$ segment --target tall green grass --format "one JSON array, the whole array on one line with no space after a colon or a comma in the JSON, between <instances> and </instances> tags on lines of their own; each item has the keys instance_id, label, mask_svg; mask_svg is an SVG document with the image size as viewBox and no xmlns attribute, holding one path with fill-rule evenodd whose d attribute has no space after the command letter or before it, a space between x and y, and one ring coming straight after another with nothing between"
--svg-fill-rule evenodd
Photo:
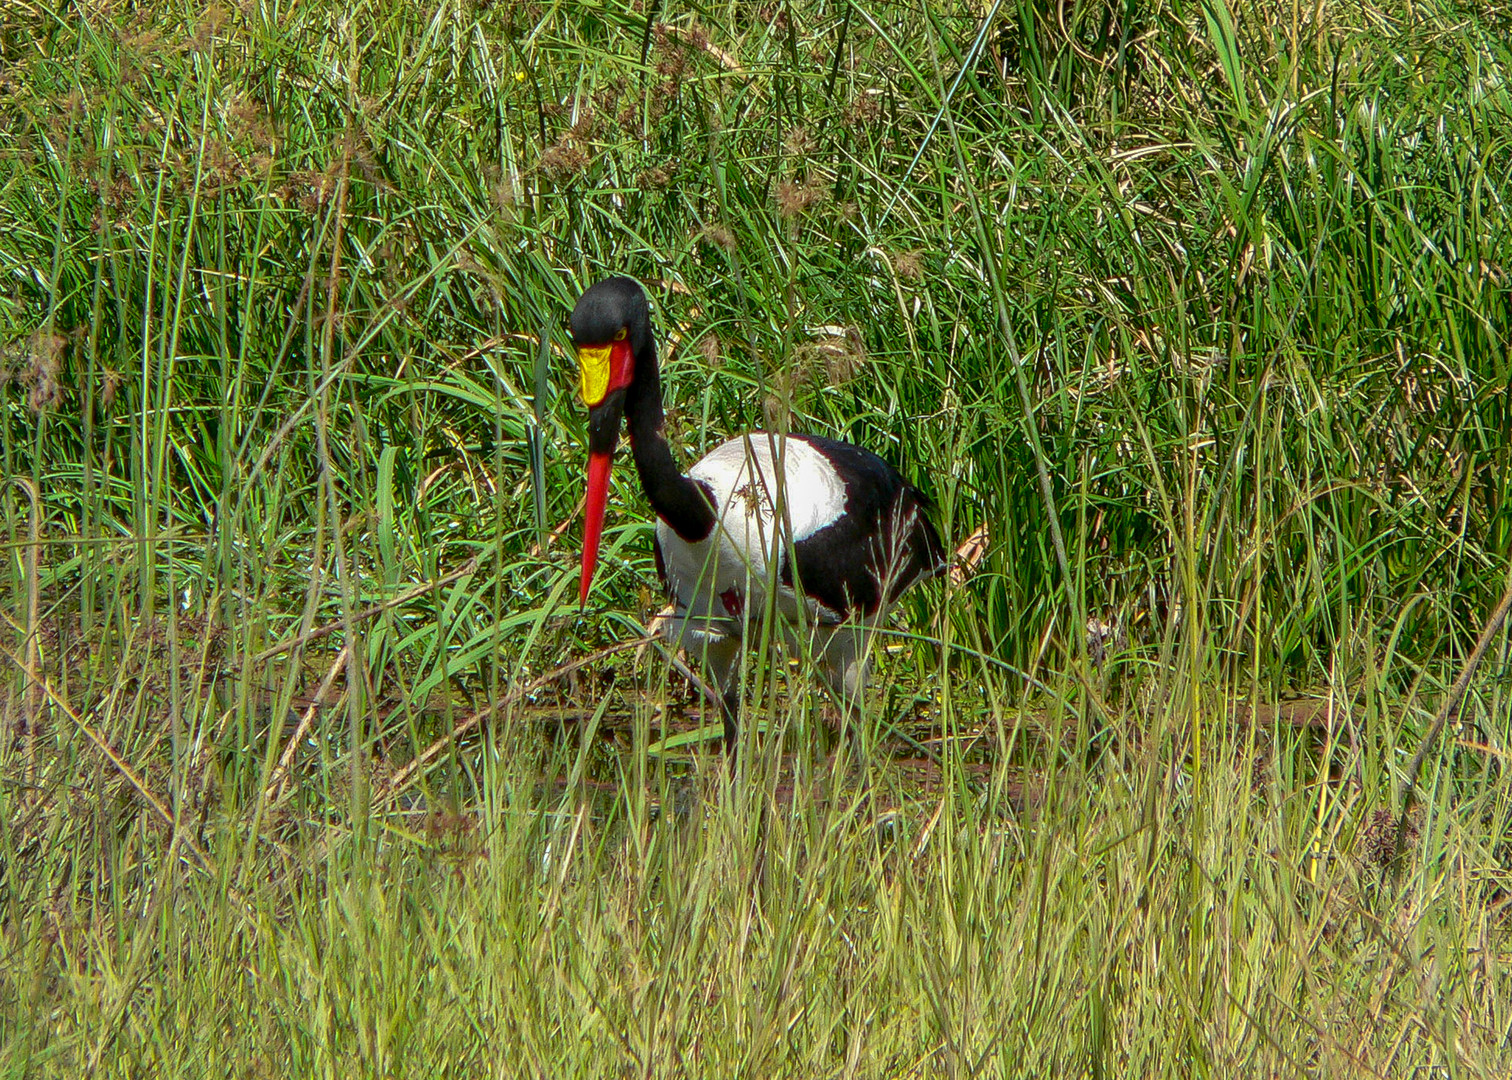
<instances>
[{"instance_id":1,"label":"tall green grass","mask_svg":"<svg viewBox=\"0 0 1512 1080\"><path fill-rule=\"evenodd\" d=\"M0 451L5 469L4 744L0 751L0 1070L5 1075L1412 1075L1504 1076L1508 1068L1508 635L1497 632L1425 768L1402 859L1391 858L1408 767L1507 582L1512 538L1510 15L1504 4L1264 4L1146 0L907 7L830 4L29 3L0 13ZM579 289L609 271L637 275L654 297L674 441L686 459L757 425L849 437L893 460L930 494L954 543L986 529L981 564L914 592L885 636L870 716L827 762L826 712L802 666L752 664L739 775L702 748L695 697L656 647L631 650L658 607L646 512L629 470L620 478L593 607L571 605L584 426L562 326ZM941 762L897 761L892 719Z\"/></svg>"}]
</instances>

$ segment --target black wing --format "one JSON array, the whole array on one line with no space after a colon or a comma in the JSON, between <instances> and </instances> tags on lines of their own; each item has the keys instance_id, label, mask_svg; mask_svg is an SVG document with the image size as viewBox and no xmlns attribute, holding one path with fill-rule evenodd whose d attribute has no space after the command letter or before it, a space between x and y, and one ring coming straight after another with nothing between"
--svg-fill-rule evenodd
<instances>
[{"instance_id":1,"label":"black wing","mask_svg":"<svg viewBox=\"0 0 1512 1080\"><path fill-rule=\"evenodd\" d=\"M794 553L798 578L805 593L843 618L856 610L868 615L876 612L883 601L890 603L916 581L944 570L945 550L927 514L931 508L927 499L882 458L854 444L812 436L796 436L819 452L833 466L845 489L845 510L835 522L795 542ZM793 568L784 560L780 577L790 588L794 583Z\"/></svg>"}]
</instances>

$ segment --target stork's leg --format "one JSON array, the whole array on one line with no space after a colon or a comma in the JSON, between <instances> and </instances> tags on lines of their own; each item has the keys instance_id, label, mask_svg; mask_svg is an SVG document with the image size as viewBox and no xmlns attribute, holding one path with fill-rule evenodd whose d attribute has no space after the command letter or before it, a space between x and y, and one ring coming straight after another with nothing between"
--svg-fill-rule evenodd
<instances>
[{"instance_id":1,"label":"stork's leg","mask_svg":"<svg viewBox=\"0 0 1512 1080\"><path fill-rule=\"evenodd\" d=\"M864 620L851 620L824 631L816 641L816 660L839 705L840 711L840 732L851 729L856 748L864 755L870 753L878 722L884 731L893 729L884 717L875 718L873 723L865 724L861 722L865 706L865 694L876 627L883 613L877 613Z\"/></svg>"},{"instance_id":2,"label":"stork's leg","mask_svg":"<svg viewBox=\"0 0 1512 1080\"><path fill-rule=\"evenodd\" d=\"M710 702L720 708L723 720L725 749L733 754L736 742L740 685L739 680L740 636L721 632L712 625L704 625L680 612L662 624L661 635L669 645L684 652L688 659L701 665L716 699Z\"/></svg>"},{"instance_id":3,"label":"stork's leg","mask_svg":"<svg viewBox=\"0 0 1512 1080\"><path fill-rule=\"evenodd\" d=\"M724 744L726 751L733 757L737 743L737 723L740 691L739 666L740 640L734 636L706 637L703 660L713 688L719 696L724 729Z\"/></svg>"},{"instance_id":4,"label":"stork's leg","mask_svg":"<svg viewBox=\"0 0 1512 1080\"><path fill-rule=\"evenodd\" d=\"M859 725L869 667L871 638L876 626L874 621L865 623L848 622L834 629L827 640L821 639L820 667L842 708L842 731L848 721L863 736L867 729ZM938 762L938 754L900 728L896 720L891 720L884 714L875 717L871 730L879 729L889 737L901 741L922 757ZM871 747L863 742L863 749L869 751Z\"/></svg>"},{"instance_id":5,"label":"stork's leg","mask_svg":"<svg viewBox=\"0 0 1512 1080\"><path fill-rule=\"evenodd\" d=\"M822 673L846 712L859 714L863 703L869 665L867 642L869 628L863 623L847 622L831 629L821 630L817 642L819 649L818 661Z\"/></svg>"}]
</instances>

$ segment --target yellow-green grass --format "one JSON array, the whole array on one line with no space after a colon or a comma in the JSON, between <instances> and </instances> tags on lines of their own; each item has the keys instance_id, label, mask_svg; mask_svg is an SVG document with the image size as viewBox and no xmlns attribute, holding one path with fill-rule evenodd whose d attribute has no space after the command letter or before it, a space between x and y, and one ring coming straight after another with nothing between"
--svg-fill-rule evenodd
<instances>
[{"instance_id":1,"label":"yellow-green grass","mask_svg":"<svg viewBox=\"0 0 1512 1080\"><path fill-rule=\"evenodd\" d=\"M1508 581L1512 528L1511 10L1504 3L1138 0L937 5L581 3L11 3L0 15L0 446L5 482L0 773L0 1076L1507 1076L1512 1068L1508 634L1482 632ZM646 281L657 311L674 439L686 459L756 424L852 438L919 480L954 544L985 530L984 557L912 593L882 638L868 712L843 740L803 665L750 665L739 772L701 738L695 697L662 650L636 647L658 606L646 508L625 469L591 607L572 605L584 425L562 328L578 289L612 270ZM1448 690L1483 636L1486 647L1459 701ZM1397 850L1414 754L1429 747Z\"/></svg>"}]
</instances>

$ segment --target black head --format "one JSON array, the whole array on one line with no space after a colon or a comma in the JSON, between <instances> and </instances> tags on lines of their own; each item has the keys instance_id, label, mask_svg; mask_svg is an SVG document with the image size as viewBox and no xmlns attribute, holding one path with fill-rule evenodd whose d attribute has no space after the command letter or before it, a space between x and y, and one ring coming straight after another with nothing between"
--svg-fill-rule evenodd
<instances>
[{"instance_id":1,"label":"black head","mask_svg":"<svg viewBox=\"0 0 1512 1080\"><path fill-rule=\"evenodd\" d=\"M639 355L650 340L649 305L644 291L638 282L626 276L614 276L601 281L588 288L579 299L571 315L570 328L574 345L578 347L606 345L615 340L623 330L634 352Z\"/></svg>"},{"instance_id":2,"label":"black head","mask_svg":"<svg viewBox=\"0 0 1512 1080\"><path fill-rule=\"evenodd\" d=\"M656 349L651 329L647 296L638 282L625 276L615 276L594 284L581 295L571 315L570 330L579 363L582 399L589 408L590 449L611 450L617 437L622 413L635 422L657 426L661 420L660 388Z\"/></svg>"},{"instance_id":3,"label":"black head","mask_svg":"<svg viewBox=\"0 0 1512 1080\"><path fill-rule=\"evenodd\" d=\"M613 455L617 444L622 415L629 415L633 423L658 423L660 417L659 388L647 297L639 284L628 277L614 276L589 287L579 299L570 318L570 329L579 364L582 399L588 407L589 469L585 506L584 554L579 600L585 603L598 553Z\"/></svg>"}]
</instances>

